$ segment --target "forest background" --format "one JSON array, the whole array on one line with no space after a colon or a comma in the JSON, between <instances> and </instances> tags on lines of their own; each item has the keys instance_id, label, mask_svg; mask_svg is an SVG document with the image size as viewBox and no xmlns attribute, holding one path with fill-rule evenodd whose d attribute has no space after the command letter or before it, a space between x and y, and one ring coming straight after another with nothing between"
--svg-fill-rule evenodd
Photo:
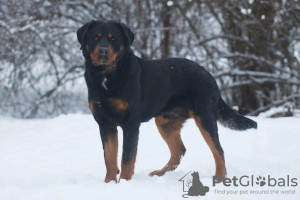
<instances>
[{"instance_id":1,"label":"forest background","mask_svg":"<svg viewBox=\"0 0 300 200\"><path fill-rule=\"evenodd\" d=\"M151 59L173 57L182 57L190 59L205 67L216 79L223 97L229 105L235 108L240 114L256 115L276 107L282 107L284 112L275 113L270 117L294 115L294 111L300 108L300 2L296 0L225 0L178 0L174 1L152 0L89 0L85 1L77 0L62 1L50 0L14 0L6 1L0 0L0 114L23 118L41 118L52 117L62 114L81 112L88 112L87 91L83 78L84 68L84 62L76 36L77 29L92 19L106 20L113 19L123 22L129 26L135 34L135 40L132 47L136 55L146 59Z\"/></svg>"}]
</instances>

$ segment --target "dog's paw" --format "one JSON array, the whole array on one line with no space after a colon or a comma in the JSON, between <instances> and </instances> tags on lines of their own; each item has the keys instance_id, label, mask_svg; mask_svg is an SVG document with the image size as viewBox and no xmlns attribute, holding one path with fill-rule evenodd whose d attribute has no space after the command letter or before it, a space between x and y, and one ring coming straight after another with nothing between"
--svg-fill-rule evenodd
<instances>
[{"instance_id":1,"label":"dog's paw","mask_svg":"<svg viewBox=\"0 0 300 200\"><path fill-rule=\"evenodd\" d=\"M117 183L117 178L106 177L104 181L106 183L108 183L112 181L116 183Z\"/></svg>"},{"instance_id":2,"label":"dog's paw","mask_svg":"<svg viewBox=\"0 0 300 200\"><path fill-rule=\"evenodd\" d=\"M167 172L163 170L156 170L154 171L150 173L149 172L149 176L151 176L151 177L155 175L160 176L162 176Z\"/></svg>"}]
</instances>

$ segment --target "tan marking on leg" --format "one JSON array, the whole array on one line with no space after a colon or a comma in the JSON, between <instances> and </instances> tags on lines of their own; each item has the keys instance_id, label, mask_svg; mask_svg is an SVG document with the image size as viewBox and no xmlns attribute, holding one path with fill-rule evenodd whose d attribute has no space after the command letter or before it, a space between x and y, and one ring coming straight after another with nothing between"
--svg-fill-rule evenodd
<instances>
[{"instance_id":1,"label":"tan marking on leg","mask_svg":"<svg viewBox=\"0 0 300 200\"><path fill-rule=\"evenodd\" d=\"M216 168L215 176L219 176L223 178L221 179L225 179L226 177L226 172L225 163L223 157L221 156L216 148L214 143L210 135L203 127L201 122L201 118L195 114L194 113L192 110L190 113L193 117L195 120L196 124L200 130L200 131L202 135L209 147L214 157Z\"/></svg>"},{"instance_id":2,"label":"tan marking on leg","mask_svg":"<svg viewBox=\"0 0 300 200\"><path fill-rule=\"evenodd\" d=\"M128 103L118 98L110 98L109 100L113 106L117 111L126 111L128 107Z\"/></svg>"},{"instance_id":3,"label":"tan marking on leg","mask_svg":"<svg viewBox=\"0 0 300 200\"><path fill-rule=\"evenodd\" d=\"M131 180L132 176L134 173L134 169L136 158L137 153L137 149L135 149L134 153L133 153L131 161L125 165L122 160L121 167L121 172L119 180L119 183L121 179L130 180Z\"/></svg>"},{"instance_id":4,"label":"tan marking on leg","mask_svg":"<svg viewBox=\"0 0 300 200\"><path fill-rule=\"evenodd\" d=\"M118 138L117 129L115 126L113 130L107 137L107 140L104 145L104 150L105 162L107 171L105 179L105 182L109 182L112 180L117 181L117 179L116 177L119 172L119 170L117 164L118 145Z\"/></svg>"},{"instance_id":5,"label":"tan marking on leg","mask_svg":"<svg viewBox=\"0 0 300 200\"><path fill-rule=\"evenodd\" d=\"M89 103L89 107L90 111L94 114L94 110L95 104L94 100L90 100Z\"/></svg>"},{"instance_id":6,"label":"tan marking on leg","mask_svg":"<svg viewBox=\"0 0 300 200\"><path fill-rule=\"evenodd\" d=\"M148 175L152 176L156 175L160 176L164 175L167 171L171 171L173 170L179 165L181 157L182 157L184 152L185 152L185 148L180 136L180 130L182 126L182 125L186 119L182 119L170 120L166 119L162 116L156 116L155 121L156 125L163 139L164 139L168 146L171 153L171 155L170 159L166 165L160 170L155 170Z\"/></svg>"}]
</instances>

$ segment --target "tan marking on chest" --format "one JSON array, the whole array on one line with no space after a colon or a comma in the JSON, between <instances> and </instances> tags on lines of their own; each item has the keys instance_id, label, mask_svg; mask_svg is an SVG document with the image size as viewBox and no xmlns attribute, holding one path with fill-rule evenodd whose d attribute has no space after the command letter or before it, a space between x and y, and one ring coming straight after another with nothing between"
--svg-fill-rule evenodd
<instances>
[{"instance_id":1,"label":"tan marking on chest","mask_svg":"<svg viewBox=\"0 0 300 200\"><path fill-rule=\"evenodd\" d=\"M118 111L123 111L127 110L128 106L128 103L120 99L116 98L110 98L109 100L114 108Z\"/></svg>"},{"instance_id":2,"label":"tan marking on chest","mask_svg":"<svg viewBox=\"0 0 300 200\"><path fill-rule=\"evenodd\" d=\"M93 114L94 112L95 103L94 100L90 100L89 103L89 109L90 109Z\"/></svg>"}]
</instances>

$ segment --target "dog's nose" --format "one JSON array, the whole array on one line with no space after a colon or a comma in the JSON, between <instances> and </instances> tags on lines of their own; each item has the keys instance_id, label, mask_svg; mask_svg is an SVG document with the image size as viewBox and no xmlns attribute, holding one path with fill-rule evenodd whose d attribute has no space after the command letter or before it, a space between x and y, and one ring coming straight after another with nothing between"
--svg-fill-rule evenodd
<instances>
[{"instance_id":1,"label":"dog's nose","mask_svg":"<svg viewBox=\"0 0 300 200\"><path fill-rule=\"evenodd\" d=\"M107 56L109 51L108 48L102 47L100 49L99 47L99 51L98 49L100 56Z\"/></svg>"}]
</instances>

